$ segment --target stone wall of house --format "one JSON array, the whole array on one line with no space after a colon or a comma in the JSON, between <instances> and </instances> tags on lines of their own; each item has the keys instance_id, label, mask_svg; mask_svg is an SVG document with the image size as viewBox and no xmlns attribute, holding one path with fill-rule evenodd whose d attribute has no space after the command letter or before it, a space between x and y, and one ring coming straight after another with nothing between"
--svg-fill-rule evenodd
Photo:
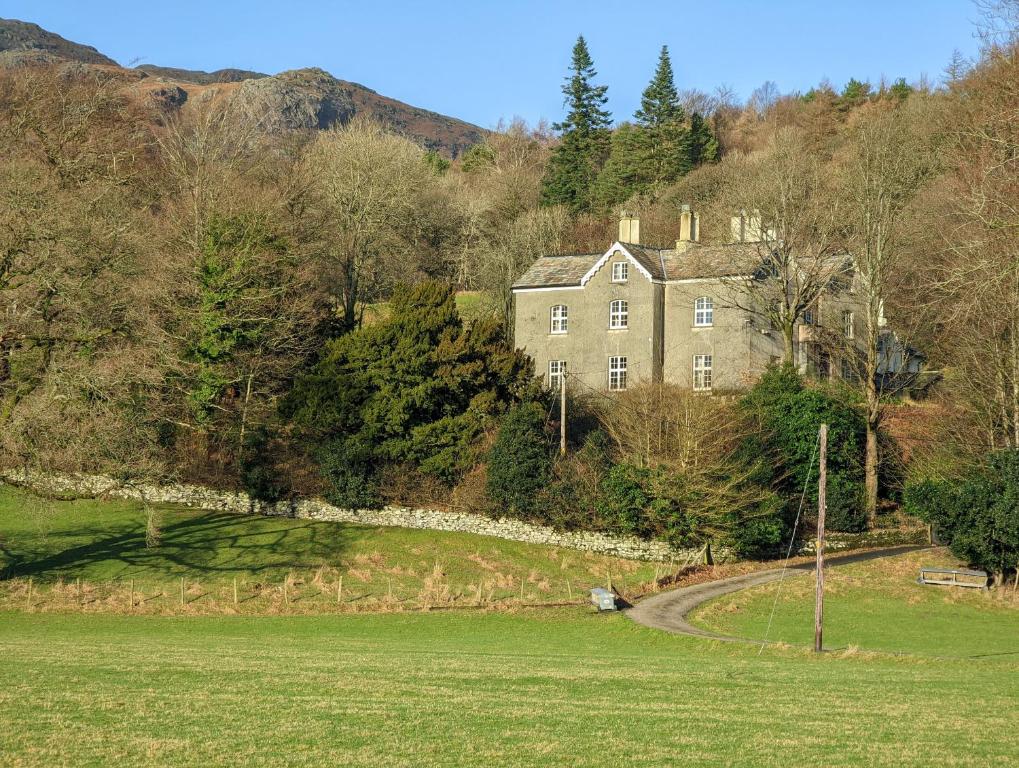
<instances>
[{"instance_id":1,"label":"stone wall of house","mask_svg":"<svg viewBox=\"0 0 1019 768\"><path fill-rule=\"evenodd\" d=\"M211 511L286 517L363 525L464 532L529 543L556 546L631 559L666 562L694 562L698 551L673 548L665 542L591 532L567 532L518 520L447 511L389 506L378 510L358 510L339 508L319 499L306 499L273 504L256 501L243 492L222 491L188 484L150 484L126 482L108 476L27 472L20 470L0 470L0 481L51 494L136 500L159 504L177 504ZM879 531L857 534L833 534L826 538L826 550L835 551L894 545L927 543L926 528L908 530ZM714 560L721 562L732 558L727 550L712 548ZM814 554L814 542L807 540L796 554Z\"/></svg>"}]
</instances>

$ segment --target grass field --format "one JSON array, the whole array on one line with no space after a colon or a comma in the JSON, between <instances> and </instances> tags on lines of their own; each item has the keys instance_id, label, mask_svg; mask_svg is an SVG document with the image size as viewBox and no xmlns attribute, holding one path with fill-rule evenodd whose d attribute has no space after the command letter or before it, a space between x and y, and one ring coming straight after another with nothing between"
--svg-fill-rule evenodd
<instances>
[{"instance_id":1,"label":"grass field","mask_svg":"<svg viewBox=\"0 0 1019 768\"><path fill-rule=\"evenodd\" d=\"M1019 597L1010 586L990 591L918 585L916 579L921 566L960 567L946 550L925 550L885 560L878 560L831 569L826 576L825 605L825 648L977 658L1001 655L1019 660ZM813 645L814 576L796 575L779 584L773 583L731 594L703 606L691 618L694 623L723 634L755 639L764 638L802 646ZM774 608L774 617L768 634L768 623Z\"/></svg>"},{"instance_id":2,"label":"grass field","mask_svg":"<svg viewBox=\"0 0 1019 768\"><path fill-rule=\"evenodd\" d=\"M0 485L0 571L10 578L0 582L0 607L32 606L34 610L122 610L128 608L133 580L136 612L180 612L180 578L185 578L185 612L320 612L324 610L367 610L478 605L561 602L583 598L588 587L605 584L609 577L620 588L637 588L654 579L656 565L468 534L351 525L198 511L180 507L160 508L162 537L157 547L145 547L146 513L134 502L50 501ZM232 602L235 578L238 589L238 604ZM28 595L28 577L32 578L32 594Z\"/></svg>"},{"instance_id":3,"label":"grass field","mask_svg":"<svg viewBox=\"0 0 1019 768\"><path fill-rule=\"evenodd\" d=\"M595 615L583 607L521 608L510 598L485 611L409 611L377 594L368 600L392 612L337 612L329 591L317 590L314 574L370 569L372 590L399 567L408 594L421 587L437 557L451 582L536 573L539 581L525 581L537 596L541 577L599 578L602 564L622 567L618 561L470 536L341 526L262 518L234 518L167 508L161 547L145 550L143 512L129 503L45 502L5 488L0 495L0 553L16 577L0 584L8 592L0 623L0 766L624 766L976 766L1016 764L1019 744L1011 735L1019 699L1019 612L986 595L925 592L912 604L913 560L883 560L831 572L831 644L842 644L838 603L867 598L873 601L851 615L868 629L851 637L912 654L901 656L850 649L818 655L790 646L759 647L670 635L636 625L621 614ZM204 590L183 608L153 600L127 614L123 591L81 606L51 593L74 578L158 583L188 573ZM794 643L811 579L786 582L772 635ZM235 610L227 593L234 574L264 582L293 575L292 604L257 593ZM745 607L729 611L714 603L703 616L715 626L760 626L759 596L751 592ZM933 642L898 617L953 628L957 658L938 658L948 641ZM29 611L18 609L29 576L42 595ZM647 576L633 564L627 579Z\"/></svg>"},{"instance_id":4,"label":"grass field","mask_svg":"<svg viewBox=\"0 0 1019 768\"><path fill-rule=\"evenodd\" d=\"M1013 735L1019 678L1015 657L963 661L831 654L818 657L791 649L758 651L750 646L670 636L635 625L621 615L595 615L575 608L510 612L433 613L287 617L180 617L10 613L0 615L0 704L5 727L0 730L0 763L12 766L110 765L401 766L976 766L1016 764L1019 746Z\"/></svg>"}]
</instances>

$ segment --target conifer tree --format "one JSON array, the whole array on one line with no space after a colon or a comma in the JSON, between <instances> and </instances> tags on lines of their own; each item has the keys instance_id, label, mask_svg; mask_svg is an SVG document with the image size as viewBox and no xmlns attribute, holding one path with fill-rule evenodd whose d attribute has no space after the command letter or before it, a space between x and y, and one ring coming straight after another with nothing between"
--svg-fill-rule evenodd
<instances>
[{"instance_id":1,"label":"conifer tree","mask_svg":"<svg viewBox=\"0 0 1019 768\"><path fill-rule=\"evenodd\" d=\"M655 75L643 93L640 108L634 115L641 130L646 164L650 183L669 184L693 168L689 154L689 140L685 110L680 103L667 46L662 46Z\"/></svg>"},{"instance_id":2,"label":"conifer tree","mask_svg":"<svg viewBox=\"0 0 1019 768\"><path fill-rule=\"evenodd\" d=\"M672 66L667 46L663 45L654 77L642 94L641 107L636 111L634 116L638 124L644 127L655 127L674 122L682 122L685 117L684 110L679 101L678 91L675 86Z\"/></svg>"},{"instance_id":3,"label":"conifer tree","mask_svg":"<svg viewBox=\"0 0 1019 768\"><path fill-rule=\"evenodd\" d=\"M607 86L597 86L592 83L597 75L585 39L579 36L572 53L571 73L563 87L564 103L569 109L563 122L555 124L554 128L561 132L561 141L552 155L543 182L541 200L544 205L564 204L575 212L587 211L591 206L593 184L608 154L611 113L605 109Z\"/></svg>"}]
</instances>

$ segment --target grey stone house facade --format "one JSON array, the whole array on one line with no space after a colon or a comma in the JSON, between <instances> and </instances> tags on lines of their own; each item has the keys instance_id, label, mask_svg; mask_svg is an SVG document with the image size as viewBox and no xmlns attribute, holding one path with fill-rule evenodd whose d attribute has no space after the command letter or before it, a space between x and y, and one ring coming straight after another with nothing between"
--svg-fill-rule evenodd
<instances>
[{"instance_id":1,"label":"grey stone house facade","mask_svg":"<svg viewBox=\"0 0 1019 768\"><path fill-rule=\"evenodd\" d=\"M732 220L736 242L710 246L699 243L699 216L685 207L681 215L681 236L672 250L640 245L639 219L626 215L620 222L619 239L601 253L541 257L514 283L515 344L534 359L536 372L552 387L559 386L561 371L566 370L571 381L594 390L620 391L640 381L669 382L702 392L746 389L783 354L783 337L760 315L732 300L734 286L747 277L739 273L758 251L758 243L742 218ZM815 341L822 321L850 339L859 337L863 312L851 289L819 300L818 306L796 331L796 358L801 370L834 375ZM917 366L920 362L900 349L899 366Z\"/></svg>"}]
</instances>

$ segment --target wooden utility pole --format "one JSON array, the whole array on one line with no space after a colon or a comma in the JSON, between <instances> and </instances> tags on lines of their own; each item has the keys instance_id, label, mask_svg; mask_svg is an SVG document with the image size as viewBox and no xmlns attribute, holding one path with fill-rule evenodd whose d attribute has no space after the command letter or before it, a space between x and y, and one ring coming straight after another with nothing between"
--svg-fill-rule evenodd
<instances>
[{"instance_id":1,"label":"wooden utility pole","mask_svg":"<svg viewBox=\"0 0 1019 768\"><path fill-rule=\"evenodd\" d=\"M560 454L565 456L567 451L567 433L566 388L566 372L564 366L560 371Z\"/></svg>"},{"instance_id":2,"label":"wooden utility pole","mask_svg":"<svg viewBox=\"0 0 1019 768\"><path fill-rule=\"evenodd\" d=\"M817 528L816 555L815 635L814 652L821 652L823 645L823 604L824 582L824 557L827 471L826 463L828 428L827 423L820 426L819 443L818 515Z\"/></svg>"}]
</instances>

